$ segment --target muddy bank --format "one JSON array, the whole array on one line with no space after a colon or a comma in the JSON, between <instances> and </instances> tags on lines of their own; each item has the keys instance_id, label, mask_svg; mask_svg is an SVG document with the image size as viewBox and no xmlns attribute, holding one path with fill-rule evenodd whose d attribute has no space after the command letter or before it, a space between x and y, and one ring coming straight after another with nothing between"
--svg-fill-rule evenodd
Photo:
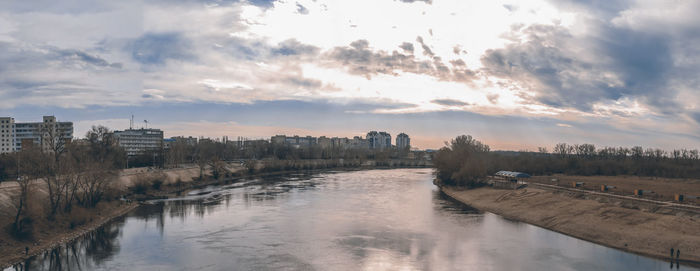
<instances>
[{"instance_id":1,"label":"muddy bank","mask_svg":"<svg viewBox=\"0 0 700 271\"><path fill-rule=\"evenodd\" d=\"M31 241L19 241L12 238L4 232L2 234L3 240L0 244L0 251L3 251L0 255L0 269L19 263L30 257L41 254L53 248L64 244L98 228L116 218L124 215L138 206L136 203L118 202L113 202L111 205L99 210L94 210L94 214L91 215L91 221L73 229L69 229L60 227L56 227L36 233L38 235ZM25 254L25 247L29 247L29 252Z\"/></svg>"},{"instance_id":2,"label":"muddy bank","mask_svg":"<svg viewBox=\"0 0 700 271\"><path fill-rule=\"evenodd\" d=\"M694 264L700 263L700 215L688 213L662 214L649 210L644 211L627 202L618 202L599 199L587 199L564 193L533 188L517 190L500 190L488 188L465 190L443 186L442 191L449 196L472 207L497 214L507 218L535 225L581 239L621 250L662 259L669 259L670 248L681 249L680 261Z\"/></svg>"}]
</instances>

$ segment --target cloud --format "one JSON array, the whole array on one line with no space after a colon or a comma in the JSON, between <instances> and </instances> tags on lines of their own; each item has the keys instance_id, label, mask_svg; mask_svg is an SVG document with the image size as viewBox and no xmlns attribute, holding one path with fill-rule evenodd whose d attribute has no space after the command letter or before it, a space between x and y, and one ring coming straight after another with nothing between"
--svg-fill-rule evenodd
<instances>
[{"instance_id":1,"label":"cloud","mask_svg":"<svg viewBox=\"0 0 700 271\"><path fill-rule=\"evenodd\" d=\"M692 112L694 113L690 113L691 117L699 124L700 124L700 112Z\"/></svg>"},{"instance_id":2,"label":"cloud","mask_svg":"<svg viewBox=\"0 0 700 271\"><path fill-rule=\"evenodd\" d=\"M325 54L326 61L322 64L346 70L352 74L360 75L370 78L374 75L380 74L397 75L399 71L403 72L427 75L445 81L451 81L468 83L476 78L476 73L465 66L467 65L459 65L455 66L451 69L445 65L440 57L433 57L429 60L419 60L412 54L405 54L394 51L390 53L382 50L375 51L370 48L368 40L358 40L345 47L336 47ZM409 43L404 43L400 46L410 48L405 44ZM465 64L463 62L456 62L457 63Z\"/></svg>"},{"instance_id":3,"label":"cloud","mask_svg":"<svg viewBox=\"0 0 700 271\"><path fill-rule=\"evenodd\" d=\"M256 105L270 101L301 100L305 101L362 99L379 100L392 106L375 105L343 107L343 112L410 114L444 110L466 105L472 106L453 109L497 116L529 116L546 113L557 119L541 126L556 129L556 123L568 123L578 128L581 121L606 122L633 132L643 128L649 131L673 130L686 135L700 134L697 87L700 83L700 17L694 14L700 5L692 0L672 4L648 1L591 1L569 0L538 4L521 2L511 6L479 0L467 9L464 2L443 0L432 5L432 1L362 1L322 3L318 1L194 0L55 1L39 0L35 1L2 1L0 8L0 60L0 109L17 111L29 105L86 108L91 106L156 105L170 102ZM210 107L193 108L201 119ZM307 105L276 111L280 116ZM325 108L303 116L316 119ZM387 22L386 9L396 14Z\"/></svg>"},{"instance_id":4,"label":"cloud","mask_svg":"<svg viewBox=\"0 0 700 271\"><path fill-rule=\"evenodd\" d=\"M505 7L504 8L511 12L514 12L518 10L519 9L518 6L507 4L505 4L501 6Z\"/></svg>"},{"instance_id":5,"label":"cloud","mask_svg":"<svg viewBox=\"0 0 700 271\"><path fill-rule=\"evenodd\" d=\"M309 10L305 7L297 2L296 4L297 8L297 12L300 14L306 15L309 14Z\"/></svg>"},{"instance_id":6,"label":"cloud","mask_svg":"<svg viewBox=\"0 0 700 271\"><path fill-rule=\"evenodd\" d=\"M488 94L487 97L488 101L492 103L493 104L497 104L498 100L500 96L501 95L495 94Z\"/></svg>"},{"instance_id":7,"label":"cloud","mask_svg":"<svg viewBox=\"0 0 700 271\"><path fill-rule=\"evenodd\" d=\"M521 40L500 49L489 49L481 58L485 74L505 79L532 96L526 97L534 102L560 108L572 108L590 112L594 104L602 101L619 100L625 97L640 99L663 110L675 106L674 98L675 91L669 89L670 83L669 73L674 72L669 45L664 37L606 26L601 26L595 36L576 37L567 29L560 26L544 25L533 25L517 31L516 36L520 35Z\"/></svg>"},{"instance_id":8,"label":"cloud","mask_svg":"<svg viewBox=\"0 0 700 271\"><path fill-rule=\"evenodd\" d=\"M431 57L435 56L435 54L430 48L430 47L425 44L422 37L420 36L419 35L416 39L416 40L421 46L423 50L423 54Z\"/></svg>"},{"instance_id":9,"label":"cloud","mask_svg":"<svg viewBox=\"0 0 700 271\"><path fill-rule=\"evenodd\" d=\"M36 68L51 66L56 68L77 69L85 69L92 68L96 69L107 68L112 68L121 69L122 63L112 63L94 54L89 53L82 50L72 49L62 49L55 46L0 42L0 71L7 70L16 70Z\"/></svg>"},{"instance_id":10,"label":"cloud","mask_svg":"<svg viewBox=\"0 0 700 271\"><path fill-rule=\"evenodd\" d=\"M430 102L433 103L446 106L466 106L470 104L468 103L453 99L435 99Z\"/></svg>"},{"instance_id":11,"label":"cloud","mask_svg":"<svg viewBox=\"0 0 700 271\"><path fill-rule=\"evenodd\" d=\"M411 54L415 53L414 52L414 48L413 44L408 42L405 42L400 45L399 44L399 48L403 49L406 53Z\"/></svg>"},{"instance_id":12,"label":"cloud","mask_svg":"<svg viewBox=\"0 0 700 271\"><path fill-rule=\"evenodd\" d=\"M112 62L97 54L83 50L59 48L55 46L16 42L0 42L0 98L0 106L5 106L9 108L30 104L46 104L61 105L69 107L78 107L97 102L91 98L109 93L118 88L129 86L132 82L120 62ZM121 103L134 97L117 96L107 101L98 101L104 104L110 104Z\"/></svg>"},{"instance_id":13,"label":"cloud","mask_svg":"<svg viewBox=\"0 0 700 271\"><path fill-rule=\"evenodd\" d=\"M163 65L168 60L174 60L178 61L185 60L192 60L196 57L192 52L193 47L191 41L185 38L182 33L170 32L166 33L147 33L132 41L127 48L131 53L132 58L139 63L147 65Z\"/></svg>"},{"instance_id":14,"label":"cloud","mask_svg":"<svg viewBox=\"0 0 700 271\"><path fill-rule=\"evenodd\" d=\"M310 45L300 43L300 42L294 39L290 39L280 43L276 46L270 49L273 55L282 55L286 56L295 55L317 55L320 50L318 47Z\"/></svg>"},{"instance_id":15,"label":"cloud","mask_svg":"<svg viewBox=\"0 0 700 271\"><path fill-rule=\"evenodd\" d=\"M432 4L432 0L399 0L402 2L406 3L423 2L427 4Z\"/></svg>"}]
</instances>

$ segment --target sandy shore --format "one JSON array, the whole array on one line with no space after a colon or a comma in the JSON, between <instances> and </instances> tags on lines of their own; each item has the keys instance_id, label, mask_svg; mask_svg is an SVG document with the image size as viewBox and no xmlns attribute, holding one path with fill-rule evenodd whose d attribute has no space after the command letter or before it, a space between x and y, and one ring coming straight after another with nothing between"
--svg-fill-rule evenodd
<instances>
[{"instance_id":1,"label":"sandy shore","mask_svg":"<svg viewBox=\"0 0 700 271\"><path fill-rule=\"evenodd\" d=\"M500 190L489 188L482 188L467 190L443 187L442 191L449 196L472 207L497 214L509 218L545 228L584 240L630 252L662 259L669 259L669 248L681 249L680 261L696 264L700 263L700 215L687 213L662 214L656 213L653 208L643 211L630 202L617 202L602 198L589 199L571 194L534 188L529 188L518 190Z\"/></svg>"}]
</instances>

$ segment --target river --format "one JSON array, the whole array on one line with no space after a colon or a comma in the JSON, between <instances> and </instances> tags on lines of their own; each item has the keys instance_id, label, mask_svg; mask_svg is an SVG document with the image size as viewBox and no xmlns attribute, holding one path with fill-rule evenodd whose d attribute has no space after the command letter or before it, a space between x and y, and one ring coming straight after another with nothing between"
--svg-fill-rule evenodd
<instances>
[{"instance_id":1,"label":"river","mask_svg":"<svg viewBox=\"0 0 700 271\"><path fill-rule=\"evenodd\" d=\"M570 237L528 224L507 220L492 213L482 213L447 198L432 184L432 169L395 169L301 174L250 180L224 186L212 187L175 199L152 202L65 246L35 257L9 270L25 268L32 270L568 270L697 270L693 268L624 252Z\"/></svg>"}]
</instances>

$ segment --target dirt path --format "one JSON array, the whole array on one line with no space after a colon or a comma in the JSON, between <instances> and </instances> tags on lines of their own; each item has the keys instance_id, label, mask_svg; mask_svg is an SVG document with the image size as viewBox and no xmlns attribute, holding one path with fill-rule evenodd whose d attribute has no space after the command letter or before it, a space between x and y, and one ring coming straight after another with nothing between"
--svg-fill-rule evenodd
<instances>
[{"instance_id":1,"label":"dirt path","mask_svg":"<svg viewBox=\"0 0 700 271\"><path fill-rule=\"evenodd\" d=\"M673 215L655 213L648 211L642 211L628 202L619 202L579 198L558 192L534 188L529 188L518 190L500 190L488 188L481 188L469 190L460 190L452 188L442 188L443 192L454 199L481 210L495 213L510 219L521 221L585 240L626 251L662 259L668 259L670 248L681 249L681 260L687 262L700 263L700 215L677 213Z\"/></svg>"}]
</instances>

